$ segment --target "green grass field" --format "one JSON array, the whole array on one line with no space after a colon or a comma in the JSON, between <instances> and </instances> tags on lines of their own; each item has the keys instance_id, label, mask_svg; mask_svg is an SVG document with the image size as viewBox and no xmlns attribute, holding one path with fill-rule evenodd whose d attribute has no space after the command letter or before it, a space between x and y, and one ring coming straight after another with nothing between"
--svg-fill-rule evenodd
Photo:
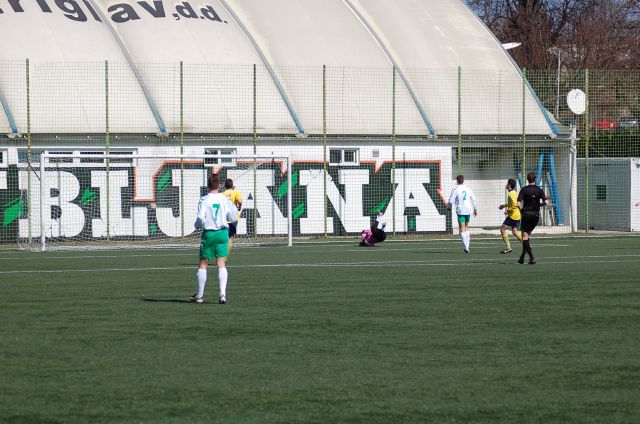
<instances>
[{"instance_id":1,"label":"green grass field","mask_svg":"<svg viewBox=\"0 0 640 424\"><path fill-rule=\"evenodd\" d=\"M217 305L217 274L210 272L208 304L185 303L195 285L196 250L89 251L33 253L0 251L0 423L30 423L452 423L485 422L516 423L640 423L640 237L572 238L536 238L532 244L539 262L534 266L516 264L517 254L500 255L501 241L496 238L473 238L471 254L465 255L455 239L395 242L390 240L375 248L358 248L355 241L302 244L292 247L235 249L229 265L228 305Z\"/></svg>"}]
</instances>

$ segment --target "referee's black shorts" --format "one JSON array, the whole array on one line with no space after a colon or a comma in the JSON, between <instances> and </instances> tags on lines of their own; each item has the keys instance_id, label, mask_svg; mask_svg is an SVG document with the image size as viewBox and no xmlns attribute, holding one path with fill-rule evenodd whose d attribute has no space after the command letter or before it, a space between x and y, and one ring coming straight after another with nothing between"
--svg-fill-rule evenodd
<instances>
[{"instance_id":1,"label":"referee's black shorts","mask_svg":"<svg viewBox=\"0 0 640 424\"><path fill-rule=\"evenodd\" d=\"M521 222L521 231L526 233L531 234L537 225L539 221L539 214L535 213L527 212L523 212Z\"/></svg>"},{"instance_id":2,"label":"referee's black shorts","mask_svg":"<svg viewBox=\"0 0 640 424\"><path fill-rule=\"evenodd\" d=\"M231 222L233 223L229 223L228 230L229 237L233 237L236 235L237 231L237 222Z\"/></svg>"}]
</instances>

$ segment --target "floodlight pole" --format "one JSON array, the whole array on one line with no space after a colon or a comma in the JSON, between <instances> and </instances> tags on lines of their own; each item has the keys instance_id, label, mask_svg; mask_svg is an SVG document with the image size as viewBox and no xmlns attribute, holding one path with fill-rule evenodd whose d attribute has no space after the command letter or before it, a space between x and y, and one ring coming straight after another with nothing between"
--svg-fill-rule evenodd
<instances>
[{"instance_id":1,"label":"floodlight pole","mask_svg":"<svg viewBox=\"0 0 640 424\"><path fill-rule=\"evenodd\" d=\"M555 112L556 119L558 119L559 113L559 109L560 89L560 79L561 61L561 57L558 53L558 57L557 78L557 89L556 110L556 114Z\"/></svg>"},{"instance_id":2,"label":"floodlight pole","mask_svg":"<svg viewBox=\"0 0 640 424\"><path fill-rule=\"evenodd\" d=\"M562 58L567 56L567 53L561 49L557 47L552 47L548 49L549 53L556 55L558 60L557 71L557 94L555 114L556 119L558 119L559 112L560 94L560 80L561 62Z\"/></svg>"}]
</instances>

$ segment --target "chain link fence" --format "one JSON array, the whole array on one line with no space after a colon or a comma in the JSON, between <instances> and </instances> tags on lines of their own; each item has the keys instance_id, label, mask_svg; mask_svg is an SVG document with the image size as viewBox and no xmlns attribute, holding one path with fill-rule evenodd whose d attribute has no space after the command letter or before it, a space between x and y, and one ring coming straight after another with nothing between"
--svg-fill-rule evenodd
<instances>
[{"instance_id":1,"label":"chain link fence","mask_svg":"<svg viewBox=\"0 0 640 424\"><path fill-rule=\"evenodd\" d=\"M33 217L33 204L27 200L37 184L40 153L75 153L86 158L56 165L71 174L114 165L90 159L97 152L154 155L290 155L292 168L257 173L246 197L271 196L278 205L280 174L293 172L293 227L295 236L356 235L382 213L389 232L399 235L455 233L455 218L445 205L456 175L463 174L479 200L479 214L472 224L472 231L496 233L504 217L497 207L505 202L505 182L512 177L521 186L527 172L534 171L553 204L544 210L542 231L553 233L602 230L640 231L640 71L538 71L451 69L418 69L280 66L270 71L261 66L174 63L138 64L138 79L127 63L33 63L26 61L0 61L0 93L3 100L0 127L7 136L0 138L0 244L11 245ZM129 165L131 187L121 192L126 204L153 206L164 161ZM67 188L53 185L48 196L82 204L84 191L100 192L86 177L76 196L63 193ZM577 115L567 107L566 95L577 88L586 94L585 113ZM238 165L211 158L212 172ZM58 224L68 218L54 205L47 211ZM128 217L132 210L122 207L122 217ZM259 210L246 212L259 217Z\"/></svg>"}]
</instances>

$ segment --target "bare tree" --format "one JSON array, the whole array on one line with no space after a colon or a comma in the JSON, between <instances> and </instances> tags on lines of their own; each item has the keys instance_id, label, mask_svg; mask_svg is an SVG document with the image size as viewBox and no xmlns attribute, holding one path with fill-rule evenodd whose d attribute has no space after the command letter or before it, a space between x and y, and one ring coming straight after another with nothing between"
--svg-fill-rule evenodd
<instances>
[{"instance_id":1,"label":"bare tree","mask_svg":"<svg viewBox=\"0 0 640 424\"><path fill-rule=\"evenodd\" d=\"M591 0L589 10L577 16L572 26L573 31L567 38L568 43L572 49L576 61L575 66L599 69L615 69L636 68L640 67L640 56L639 47L640 35L639 6L638 1Z\"/></svg>"},{"instance_id":2,"label":"bare tree","mask_svg":"<svg viewBox=\"0 0 640 424\"><path fill-rule=\"evenodd\" d=\"M573 60L566 65L575 68L640 68L640 0L468 0L468 3L502 42L516 41L522 43L522 47L512 51L512 55L520 66L538 69L553 69L556 65L556 58L547 51L552 47L559 47L569 53Z\"/></svg>"}]
</instances>

